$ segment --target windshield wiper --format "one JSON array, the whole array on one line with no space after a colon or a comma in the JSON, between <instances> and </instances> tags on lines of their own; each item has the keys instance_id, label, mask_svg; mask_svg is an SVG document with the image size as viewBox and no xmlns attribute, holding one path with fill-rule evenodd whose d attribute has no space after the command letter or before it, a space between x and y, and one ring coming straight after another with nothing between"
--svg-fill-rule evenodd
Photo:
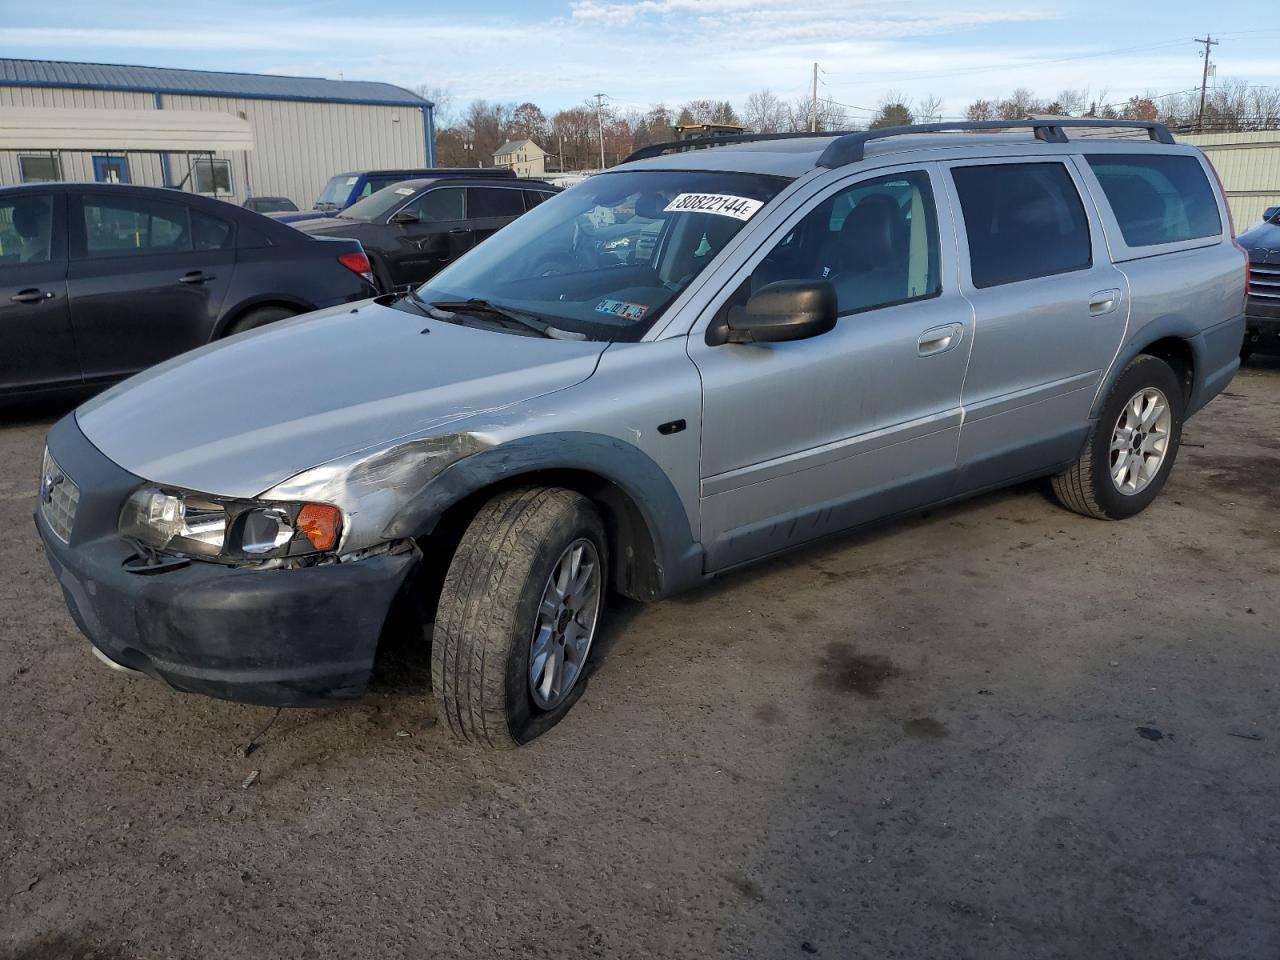
<instances>
[{"instance_id":1,"label":"windshield wiper","mask_svg":"<svg viewBox=\"0 0 1280 960\"><path fill-rule=\"evenodd\" d=\"M456 316L453 312L441 308L424 300L415 288L411 288L400 298L408 301L422 313L430 318L445 322L458 323Z\"/></svg>"},{"instance_id":2,"label":"windshield wiper","mask_svg":"<svg viewBox=\"0 0 1280 960\"><path fill-rule=\"evenodd\" d=\"M486 300L473 298L466 301L454 302L438 302L427 305L440 311L459 312L467 312L493 316L524 327L548 338L563 340L587 340L586 335L579 332L563 330L536 318L532 315L493 304Z\"/></svg>"}]
</instances>

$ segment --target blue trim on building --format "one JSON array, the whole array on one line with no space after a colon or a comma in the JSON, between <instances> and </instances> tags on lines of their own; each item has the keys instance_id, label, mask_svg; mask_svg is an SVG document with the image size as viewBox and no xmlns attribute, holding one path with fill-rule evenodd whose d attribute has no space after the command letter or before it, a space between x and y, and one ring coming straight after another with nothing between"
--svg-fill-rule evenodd
<instances>
[{"instance_id":1,"label":"blue trim on building","mask_svg":"<svg viewBox=\"0 0 1280 960\"><path fill-rule=\"evenodd\" d=\"M168 153L160 153L159 155L162 177L163 186L167 188L172 186L172 182L169 158ZM158 91L154 95L154 106L156 110L163 110L163 105L162 96Z\"/></svg>"},{"instance_id":2,"label":"blue trim on building","mask_svg":"<svg viewBox=\"0 0 1280 960\"><path fill-rule=\"evenodd\" d=\"M146 93L185 96L197 96L255 100L307 102L373 106L400 106L432 109L435 103L421 99L407 100L384 100L305 95L294 95L255 93L209 89L195 89L66 82L34 81L13 80L0 78L0 87L20 87L76 89Z\"/></svg>"},{"instance_id":3,"label":"blue trim on building","mask_svg":"<svg viewBox=\"0 0 1280 960\"><path fill-rule=\"evenodd\" d=\"M425 166L429 168L436 166L435 133L433 111L433 105L428 104L422 107L424 127L425 153Z\"/></svg>"}]
</instances>

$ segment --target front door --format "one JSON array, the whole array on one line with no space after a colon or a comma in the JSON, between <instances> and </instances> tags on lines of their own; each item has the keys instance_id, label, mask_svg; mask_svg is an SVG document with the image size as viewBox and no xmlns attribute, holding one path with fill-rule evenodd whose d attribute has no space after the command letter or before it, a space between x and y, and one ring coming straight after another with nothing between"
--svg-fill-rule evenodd
<instances>
[{"instance_id":1,"label":"front door","mask_svg":"<svg viewBox=\"0 0 1280 960\"><path fill-rule=\"evenodd\" d=\"M387 266L393 286L422 283L471 247L473 241L471 227L467 220L467 190L462 187L437 187L426 191L397 213L416 215L418 221L406 223L389 223L386 229L391 232L392 239L387 256Z\"/></svg>"},{"instance_id":2,"label":"front door","mask_svg":"<svg viewBox=\"0 0 1280 960\"><path fill-rule=\"evenodd\" d=\"M962 489L973 490L1044 472L1077 457L1086 436L1090 409L1100 381L1123 340L1128 312L1127 279L1112 265L1095 210L1083 201L1080 179L1068 158L1030 161L956 162L948 170L961 225L961 286L975 310L976 333L963 396L965 415L958 464Z\"/></svg>"},{"instance_id":3,"label":"front door","mask_svg":"<svg viewBox=\"0 0 1280 960\"><path fill-rule=\"evenodd\" d=\"M118 379L209 341L235 266L234 231L231 223L183 204L120 191L70 195L71 257L68 279L71 315L81 367L87 383Z\"/></svg>"},{"instance_id":4,"label":"front door","mask_svg":"<svg viewBox=\"0 0 1280 960\"><path fill-rule=\"evenodd\" d=\"M749 560L834 531L943 498L951 490L961 417L960 398L972 335L972 310L954 287L955 249L940 238L952 235L948 210L936 204L935 172L922 166L844 180L820 193L765 243L727 288L735 291L719 309L744 302L750 292L774 281L797 279L829 280L836 288L841 316L834 331L808 340L771 344L709 346L705 340L706 316L689 336L689 351L702 376L704 396L701 472L701 534L710 571Z\"/></svg>"},{"instance_id":5,"label":"front door","mask_svg":"<svg viewBox=\"0 0 1280 960\"><path fill-rule=\"evenodd\" d=\"M0 199L0 383L0 394L80 382L80 373L67 303L66 281L67 267L64 193L27 193L23 192Z\"/></svg>"}]
</instances>

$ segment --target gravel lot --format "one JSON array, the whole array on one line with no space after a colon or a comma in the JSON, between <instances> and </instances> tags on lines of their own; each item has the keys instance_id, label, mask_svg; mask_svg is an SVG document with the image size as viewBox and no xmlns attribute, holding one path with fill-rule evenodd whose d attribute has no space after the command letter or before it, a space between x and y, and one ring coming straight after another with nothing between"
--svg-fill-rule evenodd
<instances>
[{"instance_id":1,"label":"gravel lot","mask_svg":"<svg viewBox=\"0 0 1280 960\"><path fill-rule=\"evenodd\" d=\"M353 708L281 713L248 757L244 749L275 712L183 695L103 669L71 624L30 520L43 433L61 411L7 412L0 434L0 862L0 958L507 957L1229 958L1280 956L1280 636L1280 361L1259 360L1189 426L1171 484L1149 512L1122 524L1086 520L1055 507L1039 485L1025 486L771 561L671 602L615 608L591 686L564 724L531 747L492 756L454 746L436 722L421 654L405 649L385 658L375 693Z\"/></svg>"}]
</instances>

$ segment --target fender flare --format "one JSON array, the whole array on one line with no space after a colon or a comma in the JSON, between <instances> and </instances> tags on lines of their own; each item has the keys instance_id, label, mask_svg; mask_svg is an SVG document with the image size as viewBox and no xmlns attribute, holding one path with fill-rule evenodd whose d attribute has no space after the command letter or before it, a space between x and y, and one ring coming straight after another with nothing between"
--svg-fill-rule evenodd
<instances>
[{"instance_id":1,"label":"fender flare","mask_svg":"<svg viewBox=\"0 0 1280 960\"><path fill-rule=\"evenodd\" d=\"M1135 357L1142 353L1152 344L1163 339L1175 338L1185 342L1192 355L1193 377L1190 394L1194 396L1203 377L1204 366L1202 328L1192 320L1179 314L1166 314L1143 325L1122 345L1114 361L1101 382L1090 411L1090 419L1097 419L1119 375Z\"/></svg>"},{"instance_id":2,"label":"fender flare","mask_svg":"<svg viewBox=\"0 0 1280 960\"><path fill-rule=\"evenodd\" d=\"M525 474L562 470L585 472L619 488L642 518L653 547L653 567L651 582L644 590L644 599L658 599L702 579L704 554L691 529L685 507L669 477L654 460L638 448L611 436L587 432L568 431L525 436L493 446L459 460L430 480L403 505L384 530L383 537L392 540L429 535L444 512L477 492L506 483Z\"/></svg>"}]
</instances>

